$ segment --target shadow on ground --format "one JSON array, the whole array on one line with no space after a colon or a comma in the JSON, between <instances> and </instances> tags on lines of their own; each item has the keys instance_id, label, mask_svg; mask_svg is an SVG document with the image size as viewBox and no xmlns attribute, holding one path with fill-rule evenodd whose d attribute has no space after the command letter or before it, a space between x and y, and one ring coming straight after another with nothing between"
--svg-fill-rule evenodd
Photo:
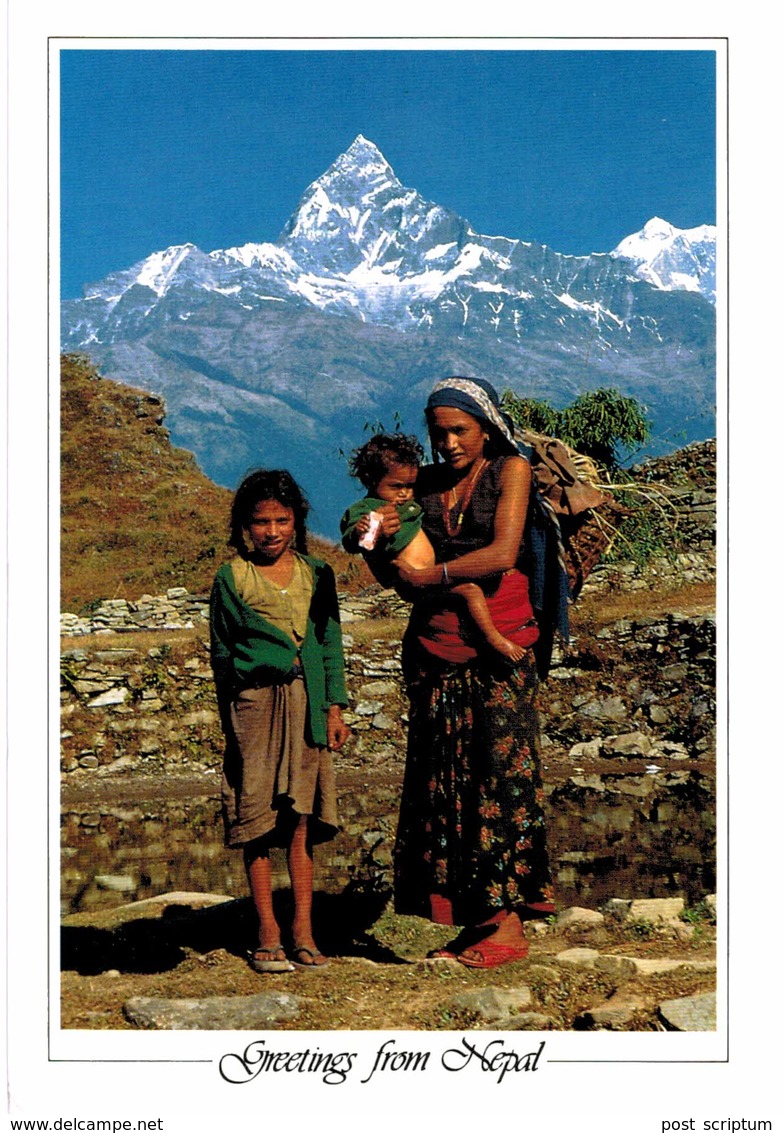
<instances>
[{"instance_id":1,"label":"shadow on ground","mask_svg":"<svg viewBox=\"0 0 783 1133\"><path fill-rule=\"evenodd\" d=\"M244 958L256 939L257 921L250 897L198 909L177 905L167 906L160 918L137 918L112 928L66 925L61 927L61 969L85 975L95 975L108 970L148 974L173 970L192 952L204 953L220 948ZM388 887L351 881L341 894L314 893L313 919L318 928L319 945L327 955L363 957L376 962L401 964L406 962L372 937L369 931L381 915L392 894ZM275 911L280 925L291 924L293 905L290 889L275 892ZM293 943L283 935L283 945Z\"/></svg>"}]
</instances>

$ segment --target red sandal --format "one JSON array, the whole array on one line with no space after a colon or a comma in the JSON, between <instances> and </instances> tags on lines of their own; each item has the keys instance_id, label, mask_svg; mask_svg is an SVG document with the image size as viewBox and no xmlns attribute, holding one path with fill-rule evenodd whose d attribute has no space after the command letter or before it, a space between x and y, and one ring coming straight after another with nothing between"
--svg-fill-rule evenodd
<instances>
[{"instance_id":1,"label":"red sandal","mask_svg":"<svg viewBox=\"0 0 783 1133\"><path fill-rule=\"evenodd\" d=\"M529 944L527 940L522 940L516 944L511 945L495 942L490 938L471 946L455 958L466 967L477 969L490 969L508 963L527 958L529 951ZM475 955L476 959L470 957L465 953L471 953Z\"/></svg>"}]
</instances>

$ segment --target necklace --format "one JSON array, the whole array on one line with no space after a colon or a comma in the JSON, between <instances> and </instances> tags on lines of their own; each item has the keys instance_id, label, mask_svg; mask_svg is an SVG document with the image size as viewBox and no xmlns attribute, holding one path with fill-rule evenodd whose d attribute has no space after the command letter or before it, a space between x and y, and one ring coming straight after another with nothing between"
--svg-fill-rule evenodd
<instances>
[{"instance_id":1,"label":"necklace","mask_svg":"<svg viewBox=\"0 0 783 1133\"><path fill-rule=\"evenodd\" d=\"M450 537L455 537L460 531L466 511L472 495L475 485L488 462L485 458L482 458L472 473L461 499L457 495L455 487L441 494L445 532ZM454 525L451 520L451 512L459 503L459 510ZM449 496L453 496L453 502L449 508Z\"/></svg>"}]
</instances>

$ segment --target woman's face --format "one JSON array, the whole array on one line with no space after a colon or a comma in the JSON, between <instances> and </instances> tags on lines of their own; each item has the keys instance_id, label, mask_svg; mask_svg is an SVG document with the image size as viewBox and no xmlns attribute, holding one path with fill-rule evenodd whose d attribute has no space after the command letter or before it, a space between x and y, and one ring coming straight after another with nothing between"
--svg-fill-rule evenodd
<instances>
[{"instance_id":1,"label":"woman's face","mask_svg":"<svg viewBox=\"0 0 783 1133\"><path fill-rule=\"evenodd\" d=\"M467 473L484 454L484 447L487 437L484 427L478 420L462 410L445 407L438 407L432 410L430 418L430 434L433 447L449 466L459 473Z\"/></svg>"},{"instance_id":2,"label":"woman's face","mask_svg":"<svg viewBox=\"0 0 783 1133\"><path fill-rule=\"evenodd\" d=\"M274 500L265 500L257 503L247 525L247 532L257 557L267 564L275 563L291 546L295 533L295 517L292 509Z\"/></svg>"}]
</instances>

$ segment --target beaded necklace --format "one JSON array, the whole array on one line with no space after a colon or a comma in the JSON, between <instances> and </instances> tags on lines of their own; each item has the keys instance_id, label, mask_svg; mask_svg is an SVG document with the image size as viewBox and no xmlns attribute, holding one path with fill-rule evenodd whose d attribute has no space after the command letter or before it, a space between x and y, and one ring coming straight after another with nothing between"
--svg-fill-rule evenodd
<instances>
[{"instance_id":1,"label":"beaded necklace","mask_svg":"<svg viewBox=\"0 0 783 1133\"><path fill-rule=\"evenodd\" d=\"M456 489L453 487L449 490L441 494L445 530L447 535L452 538L459 534L463 521L465 512L469 504L475 486L480 476L489 463L486 459L482 458L472 473L465 491L461 499L457 497ZM452 525L449 504L449 495L453 496L452 510L459 502L459 511L454 525Z\"/></svg>"}]
</instances>

